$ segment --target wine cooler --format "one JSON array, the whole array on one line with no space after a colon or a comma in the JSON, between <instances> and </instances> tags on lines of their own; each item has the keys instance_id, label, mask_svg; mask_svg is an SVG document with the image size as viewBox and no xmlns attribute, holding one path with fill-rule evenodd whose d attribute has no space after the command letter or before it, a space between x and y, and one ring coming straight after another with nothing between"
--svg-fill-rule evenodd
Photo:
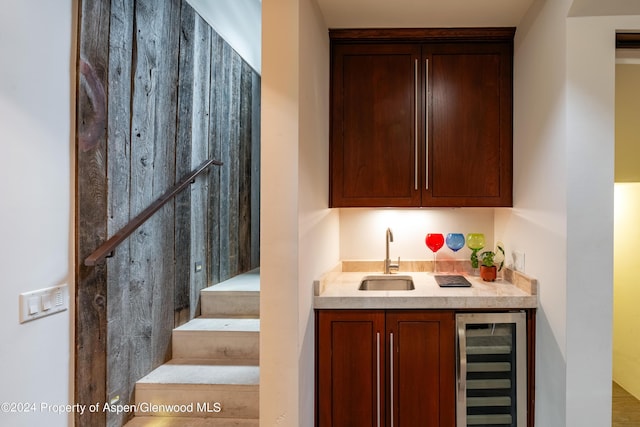
<instances>
[{"instance_id":1,"label":"wine cooler","mask_svg":"<svg viewBox=\"0 0 640 427\"><path fill-rule=\"evenodd\" d=\"M527 421L527 384L526 314L521 312L507 313L468 313L456 315L458 354L457 379L457 427L475 426L492 427L526 427Z\"/></svg>"}]
</instances>

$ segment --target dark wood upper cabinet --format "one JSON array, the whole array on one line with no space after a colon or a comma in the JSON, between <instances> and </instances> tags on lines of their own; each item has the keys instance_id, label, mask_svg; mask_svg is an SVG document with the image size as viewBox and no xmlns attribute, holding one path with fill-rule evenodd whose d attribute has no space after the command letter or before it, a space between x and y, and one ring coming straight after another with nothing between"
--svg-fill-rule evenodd
<instances>
[{"instance_id":1,"label":"dark wood upper cabinet","mask_svg":"<svg viewBox=\"0 0 640 427\"><path fill-rule=\"evenodd\" d=\"M372 30L337 30L331 32L331 86L330 207L500 206L512 206L512 132L513 28L498 29Z\"/></svg>"}]
</instances>

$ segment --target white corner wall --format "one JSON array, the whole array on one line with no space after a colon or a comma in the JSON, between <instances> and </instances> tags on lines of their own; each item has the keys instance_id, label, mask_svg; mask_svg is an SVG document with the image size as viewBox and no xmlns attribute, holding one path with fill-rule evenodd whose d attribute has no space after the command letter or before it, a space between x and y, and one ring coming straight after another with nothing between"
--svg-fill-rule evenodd
<instances>
[{"instance_id":1,"label":"white corner wall","mask_svg":"<svg viewBox=\"0 0 640 427\"><path fill-rule=\"evenodd\" d=\"M329 43L328 30L315 0L300 0L300 49L299 66L300 71L299 160L298 168L299 196L298 204L299 248L299 321L299 419L296 427L314 427L315 399L315 318L313 308L312 282L339 262L339 210L328 208L329 175Z\"/></svg>"},{"instance_id":2,"label":"white corner wall","mask_svg":"<svg viewBox=\"0 0 640 427\"><path fill-rule=\"evenodd\" d=\"M72 414L65 411L58 414L40 405L66 405L72 401L72 329L73 309L24 324L19 324L18 295L24 292L67 283L73 296L72 244L73 240L72 175L73 142L72 137L74 94L72 83L74 78L75 1L34 0L29 2L4 2L0 22L0 51L3 57L0 72L0 136L2 151L0 158L0 292L0 335L3 339L0 357L0 402L10 402L34 404L33 411L6 412L4 406L0 412L0 425L16 427L40 426L61 427L71 425Z\"/></svg>"},{"instance_id":3,"label":"white corner wall","mask_svg":"<svg viewBox=\"0 0 640 427\"><path fill-rule=\"evenodd\" d=\"M567 324L567 425L601 426L610 423L611 418L613 266L614 156L615 136L615 30L640 30L640 16L622 17L588 17L567 19L567 86L568 112L567 116L568 138L568 192Z\"/></svg>"},{"instance_id":4,"label":"white corner wall","mask_svg":"<svg viewBox=\"0 0 640 427\"><path fill-rule=\"evenodd\" d=\"M328 192L328 136L329 50L327 30L314 0L286 0L263 3L261 178L261 332L260 426L312 427L314 414L314 323L312 299L312 282L317 276L335 265L338 260L338 213L327 208Z\"/></svg>"},{"instance_id":5,"label":"white corner wall","mask_svg":"<svg viewBox=\"0 0 640 427\"><path fill-rule=\"evenodd\" d=\"M496 232L510 236L506 246L525 252L527 273L539 279L540 301L537 320L536 424L545 426L603 426L611 423L611 341L613 254L613 190L615 29L639 29L640 21L633 17L566 18L570 1L559 2L535 2L517 33L515 54L514 181L515 202L513 210L498 210L496 216Z\"/></svg>"},{"instance_id":6,"label":"white corner wall","mask_svg":"<svg viewBox=\"0 0 640 427\"><path fill-rule=\"evenodd\" d=\"M539 280L539 308L537 312L536 357L536 425L548 427L563 426L566 415L566 302L566 127L565 123L566 15L571 1L557 1L551 2L535 1L516 32L514 58L514 209L496 209L496 234L504 236L507 252L518 251L525 253L525 272Z\"/></svg>"},{"instance_id":7,"label":"white corner wall","mask_svg":"<svg viewBox=\"0 0 640 427\"><path fill-rule=\"evenodd\" d=\"M567 353L567 425L596 426L608 425L611 421L611 396L613 256L613 202L614 162L615 28L599 25L600 18L569 18L567 28L567 269Z\"/></svg>"},{"instance_id":8,"label":"white corner wall","mask_svg":"<svg viewBox=\"0 0 640 427\"><path fill-rule=\"evenodd\" d=\"M265 426L296 426L299 418L298 359L299 301L298 278L298 209L299 187L298 181L299 103L299 11L298 0L283 0L276 2L266 2L263 7L261 122L261 294L260 301L261 323L260 356L260 425Z\"/></svg>"}]
</instances>

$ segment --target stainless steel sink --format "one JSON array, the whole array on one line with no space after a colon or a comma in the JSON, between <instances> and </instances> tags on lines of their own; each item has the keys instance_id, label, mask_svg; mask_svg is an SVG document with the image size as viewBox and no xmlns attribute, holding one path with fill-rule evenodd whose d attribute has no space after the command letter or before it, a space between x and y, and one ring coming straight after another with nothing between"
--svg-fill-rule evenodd
<instances>
[{"instance_id":1,"label":"stainless steel sink","mask_svg":"<svg viewBox=\"0 0 640 427\"><path fill-rule=\"evenodd\" d=\"M415 288L412 277L407 275L370 275L363 278L358 289L365 291L407 291L414 290Z\"/></svg>"}]
</instances>

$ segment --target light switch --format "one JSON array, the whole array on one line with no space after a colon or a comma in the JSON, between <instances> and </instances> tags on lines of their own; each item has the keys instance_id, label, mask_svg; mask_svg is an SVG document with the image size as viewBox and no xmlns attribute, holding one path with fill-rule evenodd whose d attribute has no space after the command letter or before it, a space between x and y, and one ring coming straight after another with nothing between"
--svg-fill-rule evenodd
<instances>
[{"instance_id":1,"label":"light switch","mask_svg":"<svg viewBox=\"0 0 640 427\"><path fill-rule=\"evenodd\" d=\"M33 315L39 312L39 304L41 297L39 296L32 296L28 298L28 303L29 315Z\"/></svg>"},{"instance_id":2,"label":"light switch","mask_svg":"<svg viewBox=\"0 0 640 427\"><path fill-rule=\"evenodd\" d=\"M65 284L29 292L21 293L19 297L20 302L19 319L21 323L37 319L57 313L68 309L69 293L68 286Z\"/></svg>"},{"instance_id":3,"label":"light switch","mask_svg":"<svg viewBox=\"0 0 640 427\"><path fill-rule=\"evenodd\" d=\"M52 299L53 299L52 295L47 294L42 296L42 307L43 311L46 311L51 309L52 307Z\"/></svg>"},{"instance_id":4,"label":"light switch","mask_svg":"<svg viewBox=\"0 0 640 427\"><path fill-rule=\"evenodd\" d=\"M525 273L525 253L520 251L513 251L512 254L513 262L514 270Z\"/></svg>"}]
</instances>

